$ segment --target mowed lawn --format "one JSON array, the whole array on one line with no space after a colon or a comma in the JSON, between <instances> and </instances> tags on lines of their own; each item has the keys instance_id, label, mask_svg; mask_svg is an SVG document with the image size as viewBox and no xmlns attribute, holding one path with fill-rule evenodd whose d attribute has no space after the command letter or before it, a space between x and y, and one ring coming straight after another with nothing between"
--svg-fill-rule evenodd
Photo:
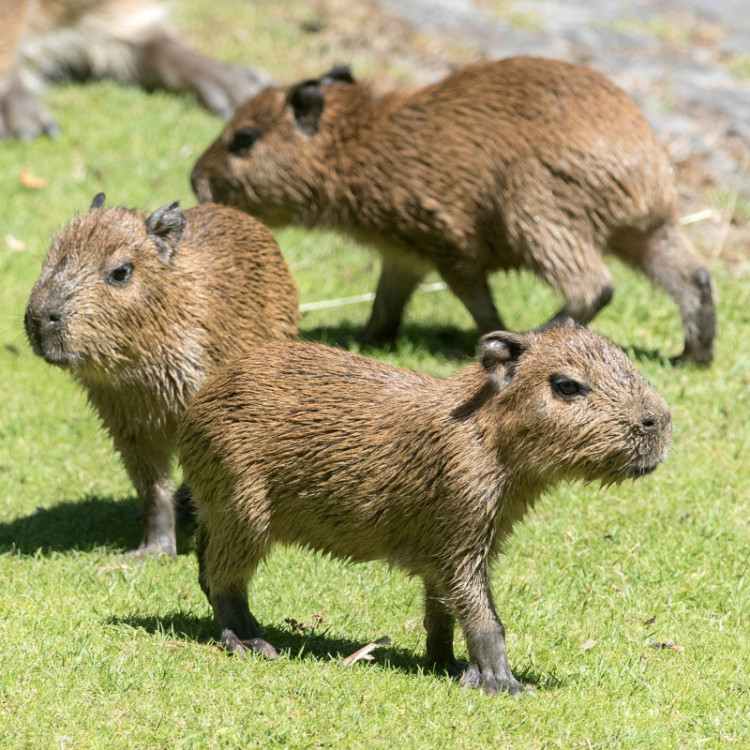
<instances>
[{"instance_id":1,"label":"mowed lawn","mask_svg":"<svg viewBox=\"0 0 750 750\"><path fill-rule=\"evenodd\" d=\"M52 235L103 190L109 202L150 210L178 198L184 208L195 204L187 178L194 161L222 124L187 98L98 84L57 88L44 98L63 128L60 139L0 145L0 748L376 748L702 748L750 746L750 595L747 574L750 561L750 280L709 261L717 292L720 333L713 367L673 369L667 359L681 350L682 334L676 305L642 278L613 262L617 296L592 326L621 345L672 407L675 440L667 461L650 477L603 491L596 485L562 487L545 497L517 532L493 571L493 588L515 674L536 691L536 698L487 697L425 670L421 583L381 564L350 566L298 549L276 549L251 583L251 606L282 653L276 662L230 658L216 648L217 628L198 583L192 529L180 530L178 557L138 564L124 554L140 541L137 501L126 474L83 394L70 378L32 355L23 333L23 309ZM250 60L284 81L315 74L345 56L364 74L382 69L366 52L326 46L304 23L314 14L301 3L188 2L179 4L178 21L192 42L227 59ZM445 377L472 358L478 337L465 310L447 291L421 293L412 301L396 350L369 350L376 358ZM276 233L305 303L373 292L379 266L374 253L337 234L289 228ZM553 292L526 273L493 277L494 296L510 327L523 330L545 321L560 304ZM354 338L368 317L369 302L302 314L300 336L358 350ZM392 643L373 652L374 659L343 667L343 658L385 634ZM736 204L736 221L748 221L747 203ZM465 643L457 632L457 653L466 659ZM387 74L405 78L396 63Z\"/></svg>"}]
</instances>

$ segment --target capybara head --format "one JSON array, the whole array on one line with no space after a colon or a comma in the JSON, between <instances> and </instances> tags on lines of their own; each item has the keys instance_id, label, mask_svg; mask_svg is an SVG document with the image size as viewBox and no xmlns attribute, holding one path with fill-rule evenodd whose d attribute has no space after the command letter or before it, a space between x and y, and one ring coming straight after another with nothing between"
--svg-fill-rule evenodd
<instances>
[{"instance_id":1,"label":"capybara head","mask_svg":"<svg viewBox=\"0 0 750 750\"><path fill-rule=\"evenodd\" d=\"M181 313L170 308L183 306L179 278L170 273L170 264L185 227L185 217L176 203L164 206L146 218L134 211L122 208L102 210L103 196L96 196L88 213L74 217L65 230L53 239L40 276L33 289L25 312L25 326L33 351L48 362L82 375L99 371L114 374L131 364L138 364L156 348L158 339L171 337L172 321Z\"/></svg>"},{"instance_id":2,"label":"capybara head","mask_svg":"<svg viewBox=\"0 0 750 750\"><path fill-rule=\"evenodd\" d=\"M625 354L606 339L589 330L565 325L523 335L503 332L485 335L481 343L481 362L489 377L485 394L496 401L496 405L488 404L482 418L490 425L493 418L497 420L497 433L501 453L510 464L524 475L541 478L550 483L565 480L599 480L606 485L649 473L665 458L672 432L670 412L663 398L640 375ZM456 411L474 407L471 400Z\"/></svg>"},{"instance_id":3,"label":"capybara head","mask_svg":"<svg viewBox=\"0 0 750 750\"><path fill-rule=\"evenodd\" d=\"M348 111L338 112L335 99L337 89L346 86L350 95L359 90L348 85L355 82L348 67L342 66L333 69L319 78L306 80L287 88L268 87L239 108L222 134L199 159L192 171L193 188L201 202L213 201L235 206L260 218L269 225L294 223L313 224L321 220L320 213L333 195L325 195L326 150L330 147L346 148L345 140L334 135L333 142L327 138L327 123L340 116L335 131L346 133L349 127L357 129L357 121Z\"/></svg>"}]
</instances>

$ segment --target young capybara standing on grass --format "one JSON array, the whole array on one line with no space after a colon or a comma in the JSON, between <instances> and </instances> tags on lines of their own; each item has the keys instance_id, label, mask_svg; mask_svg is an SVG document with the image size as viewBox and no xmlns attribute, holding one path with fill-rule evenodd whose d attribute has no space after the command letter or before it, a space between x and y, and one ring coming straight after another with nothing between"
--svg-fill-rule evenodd
<instances>
[{"instance_id":1,"label":"young capybara standing on grass","mask_svg":"<svg viewBox=\"0 0 750 750\"><path fill-rule=\"evenodd\" d=\"M626 94L600 74L581 66L543 58L519 57L469 66L426 88L378 93L369 85L355 82L346 68L336 68L323 77L286 88L268 88L240 107L220 137L199 158L191 176L198 199L235 205L272 224L330 225L371 243L382 253L382 270L371 315L362 341L388 341L396 335L407 300L428 269L433 266L464 304L482 332L504 328L488 290L487 277L492 270L529 268L563 295L566 303L555 319L570 317L585 325L610 300L614 287L601 253L607 247L666 290L679 306L686 337L682 358L705 364L712 360L716 324L710 277L679 224L674 174L666 154L650 126Z\"/></svg>"},{"instance_id":2,"label":"young capybara standing on grass","mask_svg":"<svg viewBox=\"0 0 750 750\"><path fill-rule=\"evenodd\" d=\"M26 307L25 326L33 351L48 362L68 370L84 389L120 453L143 506L144 533L139 551L176 554L175 527L170 466L177 424L190 398L221 363L267 340L292 338L296 334L297 289L270 231L252 217L226 206L202 205L182 212L177 203L165 205L148 216L125 208L103 209L104 195L97 195L88 214L76 216L52 243Z\"/></svg>"},{"instance_id":3,"label":"young capybara standing on grass","mask_svg":"<svg viewBox=\"0 0 750 750\"><path fill-rule=\"evenodd\" d=\"M662 397L647 384L620 349L586 328L553 328L527 334L495 332L482 338L480 361L447 380L395 368L343 351L308 343L271 343L228 364L199 392L187 410L178 435L178 454L197 507L199 578L221 628L221 643L232 652L256 651L273 658L277 651L260 637L259 624L248 609L247 582L274 543L297 544L354 562L380 559L424 579L428 662L440 668L455 667L453 648L454 622L458 620L466 639L470 660L461 682L489 693L524 691L509 669L502 625L496 613L489 585L490 566L512 528L545 490L564 480L601 481L604 485L650 473L665 457L672 432L670 413Z\"/></svg>"}]
</instances>

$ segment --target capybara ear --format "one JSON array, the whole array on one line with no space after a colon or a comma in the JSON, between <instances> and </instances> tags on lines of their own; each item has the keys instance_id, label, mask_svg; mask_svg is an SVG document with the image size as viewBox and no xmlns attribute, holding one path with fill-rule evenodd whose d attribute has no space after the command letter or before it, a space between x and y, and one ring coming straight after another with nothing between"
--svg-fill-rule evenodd
<instances>
[{"instance_id":1,"label":"capybara ear","mask_svg":"<svg viewBox=\"0 0 750 750\"><path fill-rule=\"evenodd\" d=\"M105 202L106 198L105 193L101 192L96 194L92 200L89 210L98 210L102 208Z\"/></svg>"},{"instance_id":2,"label":"capybara ear","mask_svg":"<svg viewBox=\"0 0 750 750\"><path fill-rule=\"evenodd\" d=\"M354 84L356 81L348 65L337 65L320 77L320 84L343 83Z\"/></svg>"},{"instance_id":3,"label":"capybara ear","mask_svg":"<svg viewBox=\"0 0 750 750\"><path fill-rule=\"evenodd\" d=\"M500 384L509 381L513 376L517 361L529 345L528 337L523 334L501 331L497 331L484 335L480 340L480 362L489 375Z\"/></svg>"},{"instance_id":4,"label":"capybara ear","mask_svg":"<svg viewBox=\"0 0 750 750\"><path fill-rule=\"evenodd\" d=\"M321 115L324 108L324 98L318 80L309 80L293 86L287 96L287 104L292 108L296 122L300 130L307 135L311 135L317 132Z\"/></svg>"},{"instance_id":5,"label":"capybara ear","mask_svg":"<svg viewBox=\"0 0 750 750\"><path fill-rule=\"evenodd\" d=\"M145 225L148 232L159 248L159 256L162 261L168 262L180 241L186 222L185 217L179 206L179 201L174 201L159 208L146 218Z\"/></svg>"}]
</instances>

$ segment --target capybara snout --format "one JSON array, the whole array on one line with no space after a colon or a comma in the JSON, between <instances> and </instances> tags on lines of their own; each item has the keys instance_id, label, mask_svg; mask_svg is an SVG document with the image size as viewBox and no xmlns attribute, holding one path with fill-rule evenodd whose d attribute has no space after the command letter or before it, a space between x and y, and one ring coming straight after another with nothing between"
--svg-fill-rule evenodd
<instances>
[{"instance_id":1,"label":"capybara snout","mask_svg":"<svg viewBox=\"0 0 750 750\"><path fill-rule=\"evenodd\" d=\"M672 430L670 411L661 396L647 384L620 349L587 329L562 326L525 334L494 332L482 337L479 361L446 380L406 371L343 351L311 343L271 343L226 365L204 386L187 409L178 438L178 454L197 507L200 583L212 606L227 650L275 655L248 606L247 583L274 543L297 544L354 562L380 559L423 579L427 659L433 667L455 669L453 640L456 621L463 630L471 659L461 681L490 693L524 691L508 664L503 631L489 586L490 566L513 527L546 489L566 480L599 481L606 485L650 473L666 457Z\"/></svg>"}]
</instances>

